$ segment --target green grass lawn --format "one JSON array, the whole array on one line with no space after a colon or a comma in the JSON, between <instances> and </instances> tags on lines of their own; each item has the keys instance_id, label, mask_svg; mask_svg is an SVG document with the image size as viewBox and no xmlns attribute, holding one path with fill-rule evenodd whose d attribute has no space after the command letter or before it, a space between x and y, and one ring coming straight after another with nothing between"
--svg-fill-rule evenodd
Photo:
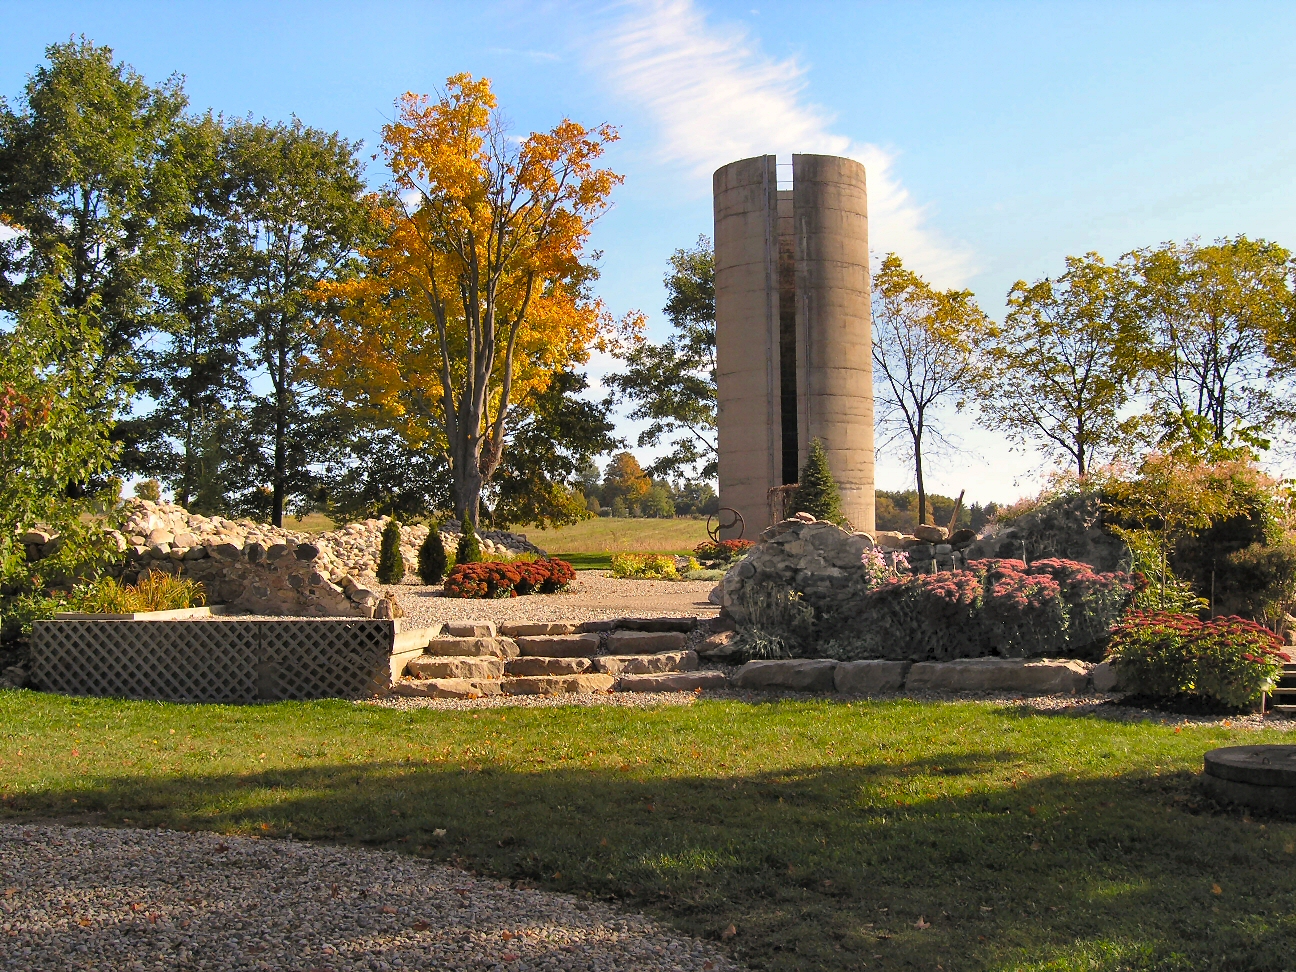
<instances>
[{"instance_id":1,"label":"green grass lawn","mask_svg":"<svg viewBox=\"0 0 1296 972\"><path fill-rule=\"evenodd\" d=\"M736 956L759 969L1291 970L1296 932L1296 824L1214 808L1200 798L1194 779L1205 750L1228 743L1278 741L1280 735L1042 715L975 703L702 702L647 711L609 707L404 713L334 701L235 707L85 700L0 691L0 820L41 818L333 840L392 848L541 886L618 900L700 936L715 937L732 923Z\"/></svg>"}]
</instances>

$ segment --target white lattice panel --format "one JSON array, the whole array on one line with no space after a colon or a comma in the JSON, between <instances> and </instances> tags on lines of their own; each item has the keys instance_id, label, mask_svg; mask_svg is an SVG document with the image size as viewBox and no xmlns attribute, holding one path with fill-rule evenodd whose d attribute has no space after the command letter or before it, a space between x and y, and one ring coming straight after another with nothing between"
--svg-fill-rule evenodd
<instances>
[{"instance_id":1,"label":"white lattice panel","mask_svg":"<svg viewBox=\"0 0 1296 972\"><path fill-rule=\"evenodd\" d=\"M391 620L335 621L287 619L250 621L186 620L169 621L67 620L36 622L32 640L33 677L37 687L64 694L202 702L249 702L260 699L362 698L385 692L391 685L391 660L395 631Z\"/></svg>"}]
</instances>

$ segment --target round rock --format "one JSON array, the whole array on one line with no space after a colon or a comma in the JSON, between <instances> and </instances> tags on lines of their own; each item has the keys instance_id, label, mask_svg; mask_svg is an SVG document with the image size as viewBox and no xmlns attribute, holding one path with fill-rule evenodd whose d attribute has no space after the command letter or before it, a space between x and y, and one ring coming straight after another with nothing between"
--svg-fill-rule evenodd
<instances>
[{"instance_id":1,"label":"round rock","mask_svg":"<svg viewBox=\"0 0 1296 972\"><path fill-rule=\"evenodd\" d=\"M1296 745L1255 745L1218 748L1205 754L1203 782L1209 791L1223 799L1258 809L1282 811L1296 811Z\"/></svg>"}]
</instances>

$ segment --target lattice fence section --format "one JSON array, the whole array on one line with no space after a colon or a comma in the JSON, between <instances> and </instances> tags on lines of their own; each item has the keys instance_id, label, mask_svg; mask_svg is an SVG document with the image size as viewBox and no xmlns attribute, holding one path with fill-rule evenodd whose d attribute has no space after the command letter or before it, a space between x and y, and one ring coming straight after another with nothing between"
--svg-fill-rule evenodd
<instances>
[{"instance_id":1,"label":"lattice fence section","mask_svg":"<svg viewBox=\"0 0 1296 972\"><path fill-rule=\"evenodd\" d=\"M391 684L390 659L396 630L391 620L332 621L287 619L246 621L76 620L36 622L32 639L33 681L43 690L66 694L200 702L249 702L261 699L363 698L387 692Z\"/></svg>"},{"instance_id":2,"label":"lattice fence section","mask_svg":"<svg viewBox=\"0 0 1296 972\"><path fill-rule=\"evenodd\" d=\"M391 621L371 620L341 621L308 621L285 620L258 622L262 639L260 697L273 699L362 698L385 692L390 686L390 655L393 647L394 627Z\"/></svg>"},{"instance_id":3,"label":"lattice fence section","mask_svg":"<svg viewBox=\"0 0 1296 972\"><path fill-rule=\"evenodd\" d=\"M32 647L33 672L37 685L48 691L74 695L105 696L176 701L249 702L257 698L258 621L110 621L70 620L39 622L34 625Z\"/></svg>"}]
</instances>

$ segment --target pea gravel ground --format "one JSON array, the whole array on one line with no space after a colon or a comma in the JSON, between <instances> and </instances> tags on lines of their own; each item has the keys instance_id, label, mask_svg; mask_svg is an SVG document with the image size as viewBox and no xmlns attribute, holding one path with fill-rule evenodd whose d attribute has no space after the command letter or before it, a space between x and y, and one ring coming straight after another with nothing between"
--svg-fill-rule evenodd
<instances>
[{"instance_id":1,"label":"pea gravel ground","mask_svg":"<svg viewBox=\"0 0 1296 972\"><path fill-rule=\"evenodd\" d=\"M681 937L644 917L556 893L512 887L439 865L378 851L199 833L5 824L0 825L0 966L8 972L79 970L397 970L723 970L741 969L714 945Z\"/></svg>"},{"instance_id":2,"label":"pea gravel ground","mask_svg":"<svg viewBox=\"0 0 1296 972\"><path fill-rule=\"evenodd\" d=\"M716 617L720 608L707 599L716 583L712 581L661 581L616 579L601 571L581 570L567 592L544 595L530 595L498 600L449 598L442 596L440 587L397 585L383 587L382 592L396 595L405 611L407 626L416 627L436 622L465 620L524 621L586 621L638 616L695 616L701 618Z\"/></svg>"}]
</instances>

